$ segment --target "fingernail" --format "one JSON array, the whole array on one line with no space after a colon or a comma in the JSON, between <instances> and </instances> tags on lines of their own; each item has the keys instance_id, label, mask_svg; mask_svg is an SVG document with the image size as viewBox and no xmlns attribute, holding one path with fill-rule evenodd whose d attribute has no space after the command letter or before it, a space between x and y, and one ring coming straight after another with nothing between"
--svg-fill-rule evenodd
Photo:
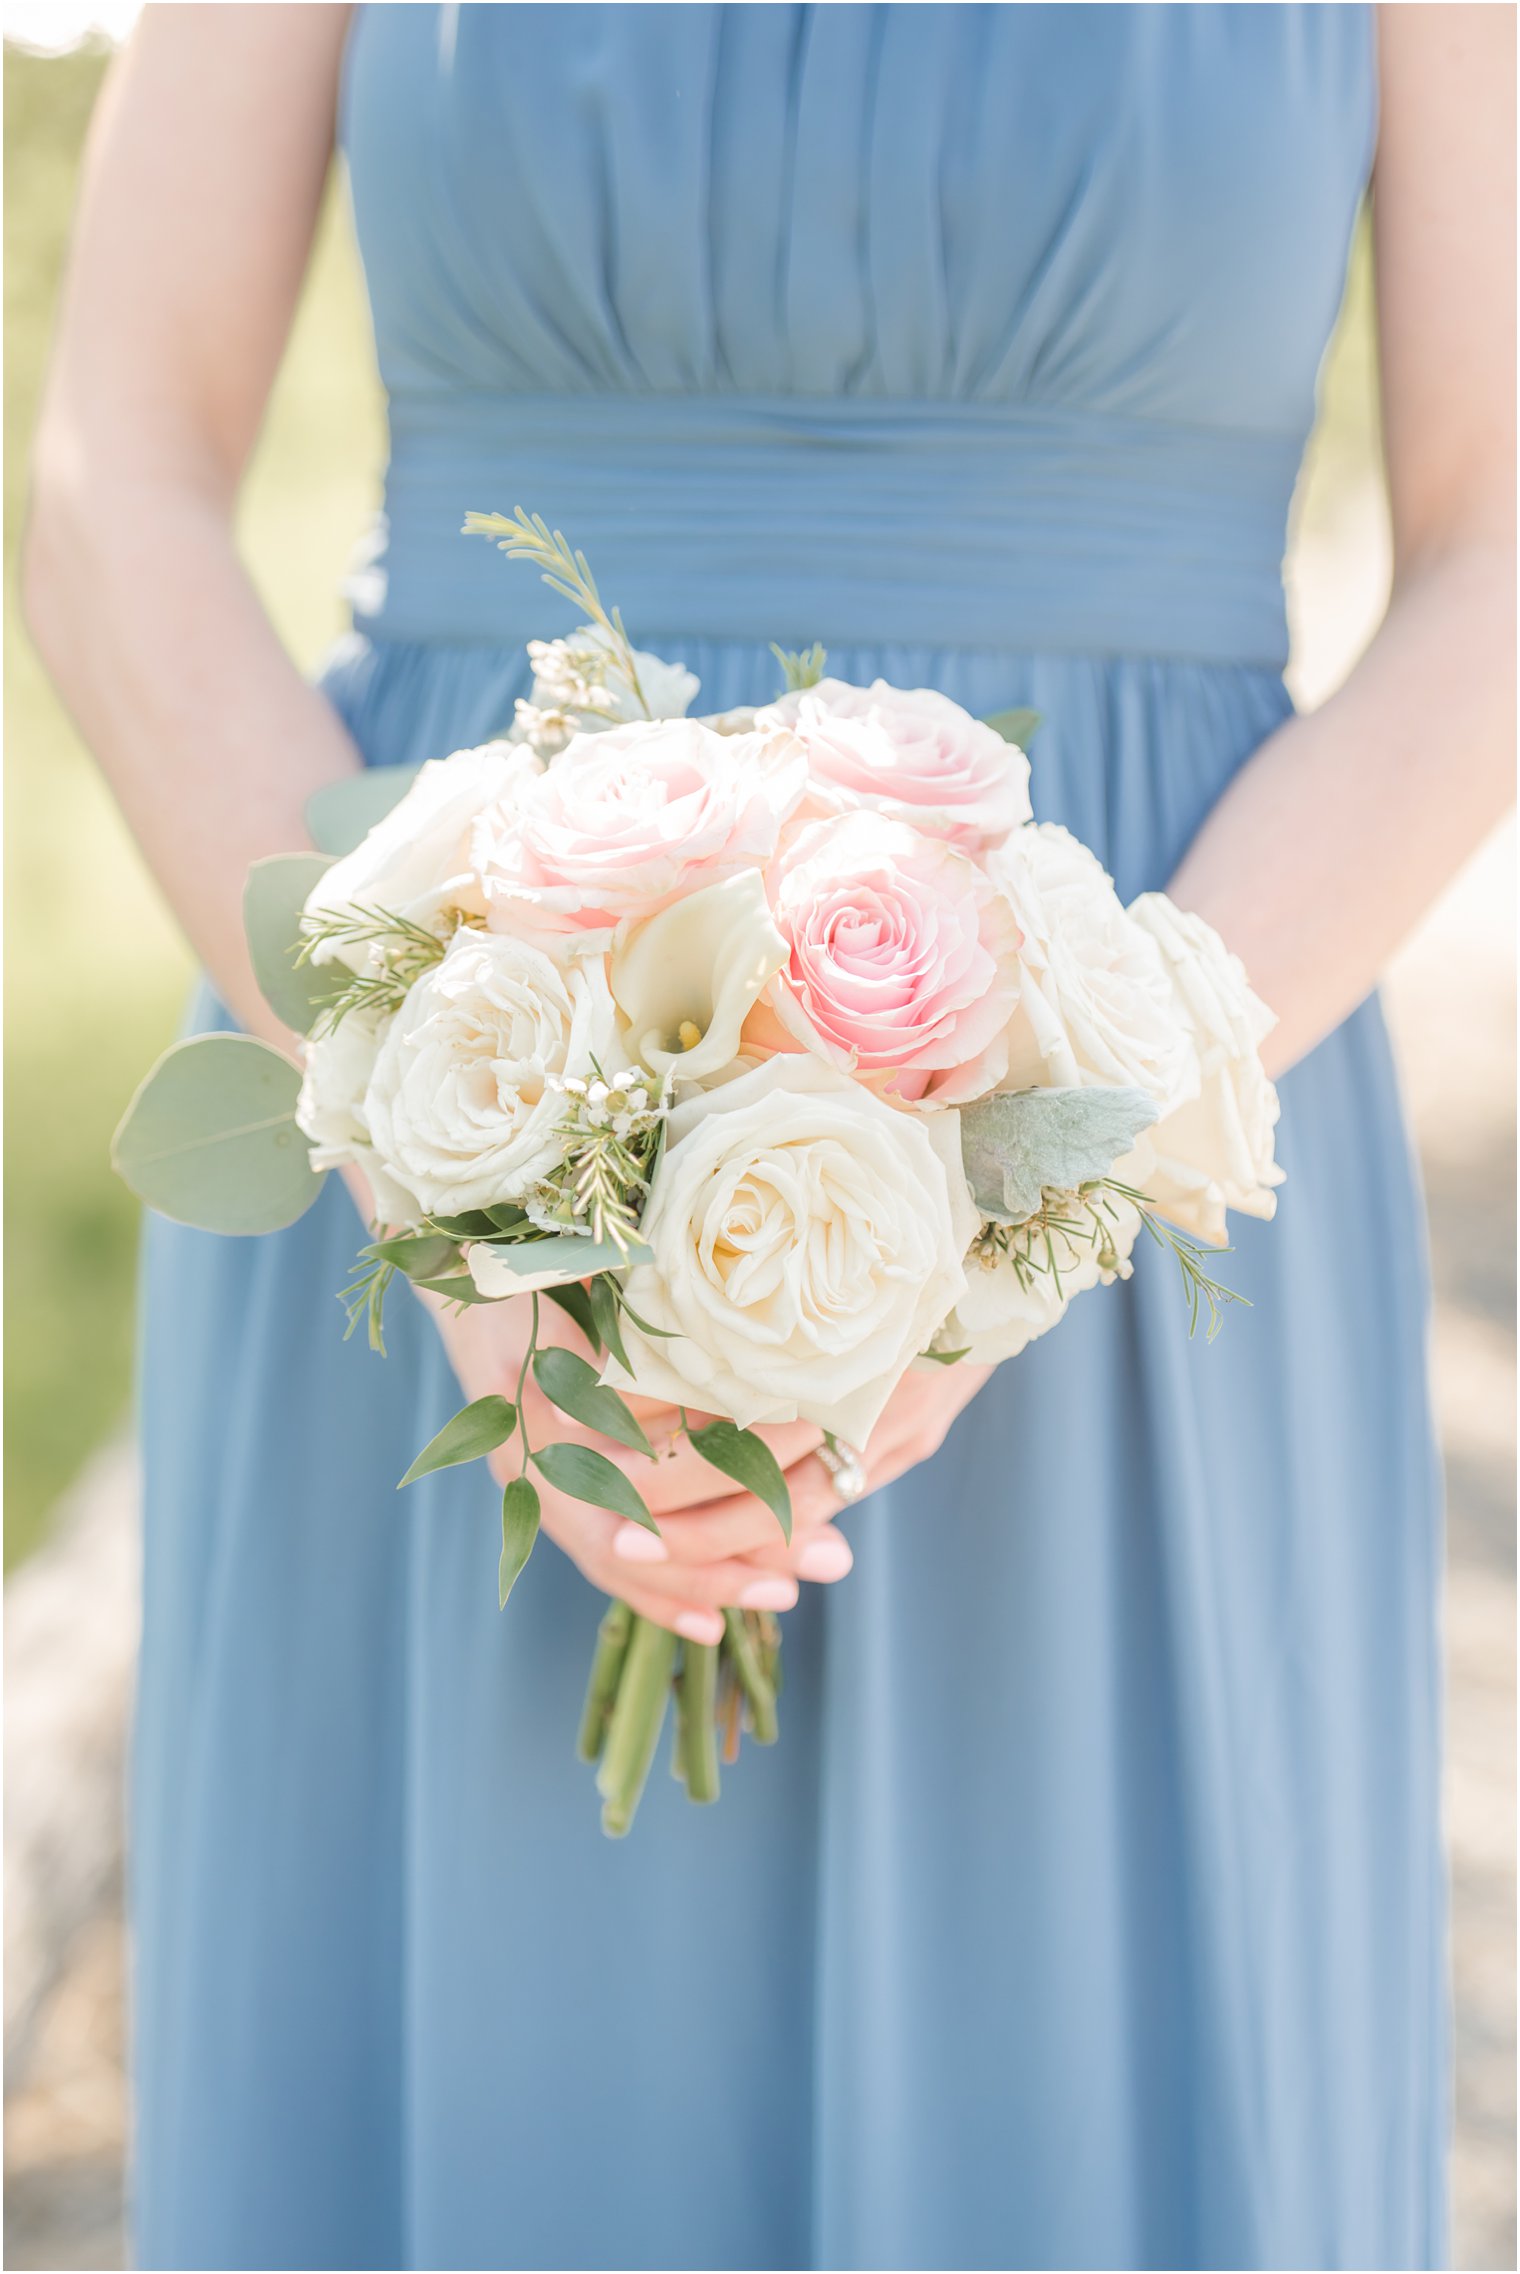
<instances>
[{"instance_id":1,"label":"fingernail","mask_svg":"<svg viewBox=\"0 0 1520 2274\"><path fill-rule=\"evenodd\" d=\"M740 1607L760 1611L782 1611L791 1608L798 1599L798 1589L794 1581L779 1576L756 1580L745 1589L740 1598Z\"/></svg>"},{"instance_id":2,"label":"fingernail","mask_svg":"<svg viewBox=\"0 0 1520 2274\"><path fill-rule=\"evenodd\" d=\"M809 1542L799 1552L796 1567L800 1577L811 1582L829 1582L843 1577L853 1566L853 1553L846 1539L838 1532L831 1532Z\"/></svg>"},{"instance_id":3,"label":"fingernail","mask_svg":"<svg viewBox=\"0 0 1520 2274\"><path fill-rule=\"evenodd\" d=\"M613 1536L612 1546L614 1554L622 1560L647 1564L663 1563L669 1560L669 1550L659 1537L638 1524L627 1522Z\"/></svg>"},{"instance_id":4,"label":"fingernail","mask_svg":"<svg viewBox=\"0 0 1520 2274\"><path fill-rule=\"evenodd\" d=\"M676 1632L685 1639L697 1644L712 1645L721 1641L724 1633L724 1621L720 1613L695 1610L681 1614L674 1622Z\"/></svg>"}]
</instances>

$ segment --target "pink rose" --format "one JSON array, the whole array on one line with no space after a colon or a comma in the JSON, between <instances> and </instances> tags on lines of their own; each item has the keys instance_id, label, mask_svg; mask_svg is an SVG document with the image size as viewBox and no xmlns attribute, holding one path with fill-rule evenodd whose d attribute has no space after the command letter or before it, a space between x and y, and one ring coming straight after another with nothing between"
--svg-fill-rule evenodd
<instances>
[{"instance_id":1,"label":"pink rose","mask_svg":"<svg viewBox=\"0 0 1520 2274\"><path fill-rule=\"evenodd\" d=\"M760 722L792 727L807 749L813 799L835 810L869 806L973 851L994 842L1031 818L1028 761L1023 752L946 697L931 690L900 690L879 679L866 689L827 678L813 688L786 695L757 715Z\"/></svg>"},{"instance_id":2,"label":"pink rose","mask_svg":"<svg viewBox=\"0 0 1520 2274\"><path fill-rule=\"evenodd\" d=\"M677 897L768 860L784 822L805 792L807 763L797 738L777 727L745 735L720 735L695 720L636 722L575 739L513 806L482 816L472 846L493 929L527 925L555 931L596 929L651 915Z\"/></svg>"},{"instance_id":3,"label":"pink rose","mask_svg":"<svg viewBox=\"0 0 1520 2274\"><path fill-rule=\"evenodd\" d=\"M1007 1070L1007 1037L1017 993L1020 932L1008 904L964 853L882 813L856 812L805 824L784 845L771 879L774 920L788 948L788 960L771 984L770 1002L781 1025L808 1048L897 1100L952 1104L987 1092Z\"/></svg>"}]
</instances>

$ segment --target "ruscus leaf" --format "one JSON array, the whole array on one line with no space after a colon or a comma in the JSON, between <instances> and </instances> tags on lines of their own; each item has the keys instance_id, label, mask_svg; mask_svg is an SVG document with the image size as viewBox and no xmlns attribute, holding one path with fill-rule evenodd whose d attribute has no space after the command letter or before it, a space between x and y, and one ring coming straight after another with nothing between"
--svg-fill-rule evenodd
<instances>
[{"instance_id":1,"label":"ruscus leaf","mask_svg":"<svg viewBox=\"0 0 1520 2274\"><path fill-rule=\"evenodd\" d=\"M535 1466L552 1486L572 1497L605 1509L658 1533L658 1526L634 1485L613 1462L590 1448L571 1443L546 1446L531 1456Z\"/></svg>"},{"instance_id":2,"label":"ruscus leaf","mask_svg":"<svg viewBox=\"0 0 1520 2274\"><path fill-rule=\"evenodd\" d=\"M540 1519L540 1500L536 1489L528 1478L519 1477L510 1481L504 1490L502 1516L503 1542L499 1566L499 1607L504 1609L514 1585L530 1557L538 1534Z\"/></svg>"},{"instance_id":3,"label":"ruscus leaf","mask_svg":"<svg viewBox=\"0 0 1520 2274\"><path fill-rule=\"evenodd\" d=\"M687 1433L695 1450L714 1467L757 1497L775 1514L786 1539L790 1541L792 1521L790 1497L784 1474L770 1449L760 1437L724 1418Z\"/></svg>"},{"instance_id":4,"label":"ruscus leaf","mask_svg":"<svg viewBox=\"0 0 1520 2274\"><path fill-rule=\"evenodd\" d=\"M652 1457L652 1449L641 1425L616 1391L599 1383L596 1370L577 1354L555 1345L539 1349L533 1359L534 1377L547 1398L574 1419L625 1446Z\"/></svg>"},{"instance_id":5,"label":"ruscus leaf","mask_svg":"<svg viewBox=\"0 0 1520 2274\"><path fill-rule=\"evenodd\" d=\"M472 1461L493 1451L509 1439L516 1425L516 1409L510 1400L495 1394L479 1398L456 1413L423 1449L400 1481L398 1490L426 1475L450 1466Z\"/></svg>"},{"instance_id":6,"label":"ruscus leaf","mask_svg":"<svg viewBox=\"0 0 1520 2274\"><path fill-rule=\"evenodd\" d=\"M548 1288L543 1291L579 1328L595 1354L600 1355L602 1339L598 1331L589 1294L583 1283L574 1282Z\"/></svg>"}]
</instances>

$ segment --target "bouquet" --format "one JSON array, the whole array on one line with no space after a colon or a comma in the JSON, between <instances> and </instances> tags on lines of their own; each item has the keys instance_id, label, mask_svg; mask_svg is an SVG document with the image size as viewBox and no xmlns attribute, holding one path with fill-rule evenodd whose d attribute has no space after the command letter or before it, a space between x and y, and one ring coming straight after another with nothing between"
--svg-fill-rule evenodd
<instances>
[{"instance_id":1,"label":"bouquet","mask_svg":"<svg viewBox=\"0 0 1520 2274\"><path fill-rule=\"evenodd\" d=\"M655 1455L628 1394L668 1403L697 1454L791 1525L787 1483L757 1425L803 1419L817 1424L842 1499L859 1495L866 1440L908 1367L1003 1361L1057 1324L1077 1294L1127 1276L1142 1236L1176 1257L1196 1325L1230 1298L1205 1267L1232 1210L1272 1215L1276 1100L1257 1053L1272 1020L1211 928L1153 892L1124 907L1094 853L1030 811L1027 710L979 721L939 693L830 679L823 650L777 654L779 687L765 706L692 719L693 676L634 647L578 551L523 511L466 519L579 606L585 629L529 648L534 683L504 738L412 769L375 769L317 793L308 815L316 851L256 863L244 896L252 964L272 1009L302 1041L299 1061L241 1034L198 1037L168 1050L134 1097L114 1143L117 1169L145 1201L178 1220L232 1234L262 1233L296 1220L333 1167L363 1172L376 1217L344 1304L383 1352L383 1302L397 1274L453 1304L527 1300L532 1324L517 1391L478 1398L449 1420L400 1481L508 1448L499 1590L503 1607L536 1542L540 1481L655 1529L635 1476ZM580 1734L614 1836L631 1824L674 1690L677 1771L693 1801L713 1800L741 1729L775 1738L780 1632L771 1616L728 1610L722 1643L701 1647L614 1604L601 1622ZM521 1391L529 1372L548 1403L604 1442L532 1443ZM571 1315L590 1355L539 1340L543 1297Z\"/></svg>"}]
</instances>

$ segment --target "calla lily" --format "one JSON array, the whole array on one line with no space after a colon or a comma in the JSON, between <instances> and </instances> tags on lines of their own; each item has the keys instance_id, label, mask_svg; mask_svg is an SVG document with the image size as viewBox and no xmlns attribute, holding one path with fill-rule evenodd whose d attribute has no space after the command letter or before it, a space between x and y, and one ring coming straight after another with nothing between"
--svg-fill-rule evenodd
<instances>
[{"instance_id":1,"label":"calla lily","mask_svg":"<svg viewBox=\"0 0 1520 2274\"><path fill-rule=\"evenodd\" d=\"M627 1024L634 1052L657 1077L699 1082L721 1072L737 1055L744 1018L787 957L787 947L770 914L762 875L752 868L692 894L639 923L621 926L614 940L610 970L611 990Z\"/></svg>"}]
</instances>

